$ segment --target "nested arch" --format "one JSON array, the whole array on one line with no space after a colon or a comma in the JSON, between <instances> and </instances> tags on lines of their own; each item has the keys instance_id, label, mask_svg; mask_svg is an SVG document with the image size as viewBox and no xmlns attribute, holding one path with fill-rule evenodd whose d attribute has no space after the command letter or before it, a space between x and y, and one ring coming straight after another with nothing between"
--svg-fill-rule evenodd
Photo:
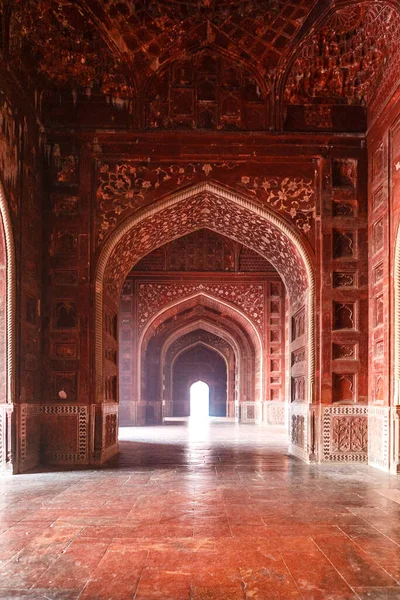
<instances>
[{"instance_id":1,"label":"nested arch","mask_svg":"<svg viewBox=\"0 0 400 600\"><path fill-rule=\"evenodd\" d=\"M137 381L138 385L137 396L140 400L149 400L149 397L161 399L161 369L165 355L165 348L177 338L183 332L190 332L196 327L200 326L209 331L216 331L233 346L241 367L241 374L239 384L239 394L244 400L253 401L261 401L263 392L263 349L262 340L253 323L238 309L204 294L197 294L190 297L186 297L165 307L156 314L147 325L141 336L138 345ZM152 363L146 361L149 353L152 357Z\"/></svg>"},{"instance_id":2,"label":"nested arch","mask_svg":"<svg viewBox=\"0 0 400 600\"><path fill-rule=\"evenodd\" d=\"M125 221L115 230L102 249L95 276L95 364L98 402L103 400L103 308L106 304L117 313L121 287L129 271L138 260L156 248L198 229L207 228L224 235L250 248L265 257L281 275L289 294L292 307L305 302L308 313L308 340L309 378L308 395L310 400L314 382L314 318L315 284L313 264L306 244L283 218L243 196L213 182L202 182L168 196L156 204L133 215Z\"/></svg>"},{"instance_id":3,"label":"nested arch","mask_svg":"<svg viewBox=\"0 0 400 600\"><path fill-rule=\"evenodd\" d=\"M186 348L196 343L209 344L225 358L227 369L227 416L235 416L235 403L240 400L244 379L243 367L244 363L243 350L239 345L239 341L219 323L212 323L203 318L195 320L182 326L167 338L161 350L161 367L163 378L163 401L167 407L171 406L167 403L173 401L172 392L172 365L178 354ZM253 374L256 368L250 367L249 371Z\"/></svg>"}]
</instances>

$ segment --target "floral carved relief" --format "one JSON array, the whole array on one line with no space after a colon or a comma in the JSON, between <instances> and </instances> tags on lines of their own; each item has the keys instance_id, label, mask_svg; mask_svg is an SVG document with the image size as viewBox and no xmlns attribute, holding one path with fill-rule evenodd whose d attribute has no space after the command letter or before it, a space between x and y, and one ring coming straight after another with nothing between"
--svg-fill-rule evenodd
<instances>
[{"instance_id":1,"label":"floral carved relief","mask_svg":"<svg viewBox=\"0 0 400 600\"><path fill-rule=\"evenodd\" d=\"M262 332L263 328L264 300L263 286L254 284L238 285L223 284L195 283L178 284L174 283L169 284L153 283L144 283L139 286L138 299L138 326L140 331L144 329L145 324L164 306L169 304L179 299L198 293L202 293L219 298L233 304L242 310L257 326Z\"/></svg>"},{"instance_id":2,"label":"floral carved relief","mask_svg":"<svg viewBox=\"0 0 400 600\"><path fill-rule=\"evenodd\" d=\"M269 260L278 271L286 283L290 294L295 300L303 298L308 286L308 279L305 267L296 247L283 232L263 217L247 209L205 192L184 200L166 208L140 222L128 232L114 248L107 265L104 278L106 291L111 298L118 299L124 279L133 266L142 257L157 247L183 235L205 227L224 234L256 251Z\"/></svg>"},{"instance_id":3,"label":"floral carved relief","mask_svg":"<svg viewBox=\"0 0 400 600\"><path fill-rule=\"evenodd\" d=\"M271 178L242 176L236 185L241 188L255 195L257 199L285 216L290 218L297 227L306 234L311 230L315 216L315 202L313 182L311 179L286 177L282 178L277 177Z\"/></svg>"},{"instance_id":4,"label":"floral carved relief","mask_svg":"<svg viewBox=\"0 0 400 600\"><path fill-rule=\"evenodd\" d=\"M181 186L214 177L218 180L224 180L230 172L234 177L233 181L238 190L252 196L260 203L269 207L289 219L301 231L306 234L312 230L315 216L315 194L313 181L309 178L283 177L271 177L247 175L236 176L235 172L241 166L232 162L222 162L218 163L193 163L149 166L136 163L126 163L111 165L104 163L100 165L97 193L98 208L97 221L97 241L99 246L110 230L111 232L128 211L132 212L150 203L157 194L174 191Z\"/></svg>"},{"instance_id":5,"label":"floral carved relief","mask_svg":"<svg viewBox=\"0 0 400 600\"><path fill-rule=\"evenodd\" d=\"M144 205L156 191L163 187L172 190L185 184L192 183L210 175L216 169L233 169L236 165L232 163L191 163L184 165L173 164L150 167L143 165L124 163L115 165L102 164L100 168L99 185L97 192L97 196L99 204L98 219L98 244L102 241L107 233L115 227L120 216L127 211L137 209Z\"/></svg>"}]
</instances>

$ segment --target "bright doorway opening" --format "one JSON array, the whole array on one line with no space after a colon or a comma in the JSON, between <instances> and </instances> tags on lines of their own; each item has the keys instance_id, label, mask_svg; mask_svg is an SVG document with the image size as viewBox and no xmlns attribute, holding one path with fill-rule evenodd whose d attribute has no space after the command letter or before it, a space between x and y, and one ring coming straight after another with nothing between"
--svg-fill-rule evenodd
<instances>
[{"instance_id":1,"label":"bright doorway opening","mask_svg":"<svg viewBox=\"0 0 400 600\"><path fill-rule=\"evenodd\" d=\"M205 382L201 381L197 381L191 385L190 390L190 418L198 420L205 420L209 418L209 386Z\"/></svg>"}]
</instances>

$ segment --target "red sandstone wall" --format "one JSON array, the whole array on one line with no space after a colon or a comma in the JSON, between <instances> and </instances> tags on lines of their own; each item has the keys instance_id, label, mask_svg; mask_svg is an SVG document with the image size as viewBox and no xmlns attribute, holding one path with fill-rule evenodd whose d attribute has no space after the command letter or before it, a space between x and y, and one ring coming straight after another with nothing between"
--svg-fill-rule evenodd
<instances>
[{"instance_id":1,"label":"red sandstone wall","mask_svg":"<svg viewBox=\"0 0 400 600\"><path fill-rule=\"evenodd\" d=\"M40 144L39 133L35 118L16 90L12 89L9 77L3 81L0 114L0 179L4 188L6 204L12 227L16 268L15 286L13 291L17 313L13 317L16 351L13 362L14 378L11 397L6 393L7 381L7 363L5 343L6 313L5 272L2 268L2 287L0 327L3 344L0 354L0 385L1 391L0 428L6 437L0 445L0 469L26 470L39 463L40 422L39 407L42 398L40 353L41 349L42 251L42 182L43 148ZM5 402L14 407L13 424L6 416L7 410ZM1 251L5 266L5 247ZM7 344L11 345L11 339L7 337Z\"/></svg>"},{"instance_id":2,"label":"red sandstone wall","mask_svg":"<svg viewBox=\"0 0 400 600\"><path fill-rule=\"evenodd\" d=\"M369 447L369 459L371 464L385 470L398 471L400 462L399 452L398 397L395 368L397 349L395 335L395 315L398 310L395 297L395 272L396 268L395 255L398 238L400 211L399 165L400 155L400 127L399 120L400 104L397 93L370 130L368 137L369 175L369 222L370 298L369 321L370 336L369 385L369 425L371 433Z\"/></svg>"}]
</instances>

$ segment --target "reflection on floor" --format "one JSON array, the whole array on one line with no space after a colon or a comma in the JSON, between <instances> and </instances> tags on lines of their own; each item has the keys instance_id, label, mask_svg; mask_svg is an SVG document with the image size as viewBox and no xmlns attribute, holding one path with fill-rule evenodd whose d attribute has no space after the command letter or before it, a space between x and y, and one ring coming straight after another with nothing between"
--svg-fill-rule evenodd
<instances>
[{"instance_id":1,"label":"reflection on floor","mask_svg":"<svg viewBox=\"0 0 400 600\"><path fill-rule=\"evenodd\" d=\"M122 455L113 465L96 471L48 472L3 478L1 486L0 598L40 600L273 600L277 599L340 600L353 598L379 600L400 598L400 480L364 466L308 466L286 454L283 429L213 422L199 430L187 423L121 430Z\"/></svg>"}]
</instances>

